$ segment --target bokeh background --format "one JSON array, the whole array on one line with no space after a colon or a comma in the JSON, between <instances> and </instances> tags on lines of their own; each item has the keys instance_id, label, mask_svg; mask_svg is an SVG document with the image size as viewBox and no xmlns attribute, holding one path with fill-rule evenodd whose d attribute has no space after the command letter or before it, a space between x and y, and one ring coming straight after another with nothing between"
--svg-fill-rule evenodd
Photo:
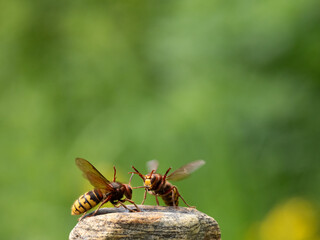
<instances>
[{"instance_id":1,"label":"bokeh background","mask_svg":"<svg viewBox=\"0 0 320 240\"><path fill-rule=\"evenodd\" d=\"M160 161L160 173L171 167L175 169L193 160L204 159L208 163L189 178L176 184L186 200L217 220L221 227L223 239L266 240L272 239L319 240L320 158L320 6L319 0L220 1L214 0L200 1L58 1L38 0L32 1L12 0L0 2L0 126L1 166L0 182L1 188L1 239L66 239L78 218L70 215L70 206L79 195L92 188L74 164L75 157L83 157L92 162L106 177L111 178L113 164L118 168L118 180L128 182L131 164L145 173L147 160L156 159ZM141 203L143 190L134 191L134 200ZM155 204L153 197L148 195L147 204ZM140 179L134 178L133 185L141 185Z\"/></svg>"}]
</instances>

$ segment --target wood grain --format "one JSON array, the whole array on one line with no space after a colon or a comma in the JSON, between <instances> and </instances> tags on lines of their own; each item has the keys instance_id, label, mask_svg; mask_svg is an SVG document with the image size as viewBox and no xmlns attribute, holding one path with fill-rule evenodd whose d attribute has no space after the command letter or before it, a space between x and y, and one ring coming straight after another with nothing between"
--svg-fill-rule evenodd
<instances>
[{"instance_id":1,"label":"wood grain","mask_svg":"<svg viewBox=\"0 0 320 240\"><path fill-rule=\"evenodd\" d=\"M96 216L90 217L89 213L74 227L69 236L69 240L80 239L92 240L113 239L198 239L212 239L216 240L221 239L221 233L218 223L211 217L195 209L182 207L176 208L170 207L138 205L142 212L129 212L123 208L104 208L99 210ZM133 205L127 205L129 208L134 209Z\"/></svg>"}]
</instances>

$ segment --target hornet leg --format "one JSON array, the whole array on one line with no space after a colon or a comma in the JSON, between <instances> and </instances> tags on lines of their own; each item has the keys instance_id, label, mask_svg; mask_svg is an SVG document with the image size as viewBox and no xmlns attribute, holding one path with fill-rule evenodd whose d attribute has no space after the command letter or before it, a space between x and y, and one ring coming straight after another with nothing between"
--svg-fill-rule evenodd
<instances>
[{"instance_id":1,"label":"hornet leg","mask_svg":"<svg viewBox=\"0 0 320 240\"><path fill-rule=\"evenodd\" d=\"M180 197L187 206L191 208L197 208L194 206L190 206L184 199L179 192L176 186L172 187L175 188L178 195L178 197Z\"/></svg>"},{"instance_id":2,"label":"hornet leg","mask_svg":"<svg viewBox=\"0 0 320 240\"><path fill-rule=\"evenodd\" d=\"M145 189L144 197L142 202L141 205L143 205L146 199L147 193L147 189Z\"/></svg>"},{"instance_id":3,"label":"hornet leg","mask_svg":"<svg viewBox=\"0 0 320 240\"><path fill-rule=\"evenodd\" d=\"M120 201L118 201L119 204L123 206L123 207L131 212L134 212L134 210L130 209L124 204ZM119 206L118 205L118 207L119 207Z\"/></svg>"},{"instance_id":4,"label":"hornet leg","mask_svg":"<svg viewBox=\"0 0 320 240\"><path fill-rule=\"evenodd\" d=\"M80 221L81 221L86 214L87 212L88 211L84 212L82 216L77 220Z\"/></svg>"},{"instance_id":5,"label":"hornet leg","mask_svg":"<svg viewBox=\"0 0 320 240\"><path fill-rule=\"evenodd\" d=\"M151 191L149 193L152 195L154 195L156 200L157 206L159 206L158 194L155 193Z\"/></svg>"},{"instance_id":6,"label":"hornet leg","mask_svg":"<svg viewBox=\"0 0 320 240\"><path fill-rule=\"evenodd\" d=\"M172 199L173 205L175 208L178 208L178 206L176 206L175 196L173 188L174 190L174 188L173 186L171 190L172 192L171 191L172 195Z\"/></svg>"},{"instance_id":7,"label":"hornet leg","mask_svg":"<svg viewBox=\"0 0 320 240\"><path fill-rule=\"evenodd\" d=\"M159 206L159 202L158 197L159 196L155 195L155 199L156 199L157 206Z\"/></svg>"},{"instance_id":8,"label":"hornet leg","mask_svg":"<svg viewBox=\"0 0 320 240\"><path fill-rule=\"evenodd\" d=\"M131 203L135 206L137 211L140 212L141 212L141 211L137 205L136 205L134 201L131 200L126 198L126 199L123 200L126 201L127 201Z\"/></svg>"},{"instance_id":9,"label":"hornet leg","mask_svg":"<svg viewBox=\"0 0 320 240\"><path fill-rule=\"evenodd\" d=\"M103 201L99 206L94 212L91 216L90 214L90 217L96 215L96 214L98 211L102 206L104 204L110 200L111 196L109 196L104 200Z\"/></svg>"}]
</instances>

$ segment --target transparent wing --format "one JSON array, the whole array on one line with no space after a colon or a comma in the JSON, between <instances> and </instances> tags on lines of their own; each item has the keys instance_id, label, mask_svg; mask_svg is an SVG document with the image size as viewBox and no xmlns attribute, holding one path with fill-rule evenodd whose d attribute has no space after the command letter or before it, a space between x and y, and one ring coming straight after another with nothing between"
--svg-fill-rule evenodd
<instances>
[{"instance_id":1,"label":"transparent wing","mask_svg":"<svg viewBox=\"0 0 320 240\"><path fill-rule=\"evenodd\" d=\"M176 181L181 180L189 176L190 176L190 174L199 168L206 163L205 162L204 160L198 160L187 164L180 168L175 171L168 176L167 179L170 180Z\"/></svg>"},{"instance_id":2,"label":"transparent wing","mask_svg":"<svg viewBox=\"0 0 320 240\"><path fill-rule=\"evenodd\" d=\"M90 180L89 181L95 188L106 189L110 191L113 189L109 184L110 184L110 181L105 178L91 163L84 159L80 158L76 158L75 163L76 161L76 164L83 173L83 175L86 179Z\"/></svg>"},{"instance_id":3,"label":"transparent wing","mask_svg":"<svg viewBox=\"0 0 320 240\"><path fill-rule=\"evenodd\" d=\"M159 164L157 160L152 160L147 162L148 173L149 173L153 170L155 170L155 173L157 169Z\"/></svg>"}]
</instances>

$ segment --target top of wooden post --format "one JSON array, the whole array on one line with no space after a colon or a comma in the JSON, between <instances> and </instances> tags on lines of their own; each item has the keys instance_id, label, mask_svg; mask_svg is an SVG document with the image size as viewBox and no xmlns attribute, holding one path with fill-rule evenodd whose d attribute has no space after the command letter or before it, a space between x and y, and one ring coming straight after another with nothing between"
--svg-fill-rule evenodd
<instances>
[{"instance_id":1,"label":"top of wooden post","mask_svg":"<svg viewBox=\"0 0 320 240\"><path fill-rule=\"evenodd\" d=\"M221 233L218 223L211 217L195 209L191 208L180 207L176 208L172 207L139 205L141 212L129 212L123 208L104 208L99 210L96 215L92 217L88 214L74 227L69 236L69 240L80 239L84 239L88 240L95 239L156 239L206 239L221 240ZM136 209L131 205L127 205L130 209Z\"/></svg>"}]
</instances>

